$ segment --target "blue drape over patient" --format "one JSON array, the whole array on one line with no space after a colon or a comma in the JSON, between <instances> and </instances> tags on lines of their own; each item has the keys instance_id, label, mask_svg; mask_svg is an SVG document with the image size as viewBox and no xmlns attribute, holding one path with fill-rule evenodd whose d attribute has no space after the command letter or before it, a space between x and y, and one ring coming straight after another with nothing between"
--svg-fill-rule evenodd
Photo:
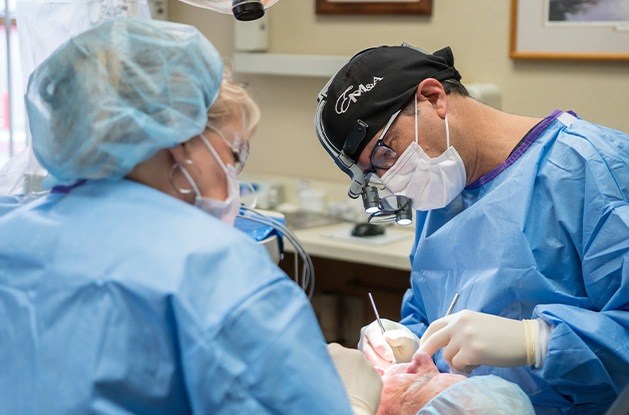
<instances>
[{"instance_id":1,"label":"blue drape over patient","mask_svg":"<svg viewBox=\"0 0 629 415\"><path fill-rule=\"evenodd\" d=\"M473 371L474 375L495 374L519 384L531 399L538 413L601 413L629 381L629 155L629 137L625 134L577 119L568 127L562 121L573 117L554 112L531 137L530 147L511 165L491 179L473 184L444 209L418 213L416 241L412 259L412 287L405 296L402 321L420 336L429 323L443 316L450 301L457 292L461 295L455 310L469 309L515 319L541 318L553 327L545 363L541 369L480 367ZM440 370L448 371L447 364L439 351L435 359Z\"/></svg>"}]
</instances>

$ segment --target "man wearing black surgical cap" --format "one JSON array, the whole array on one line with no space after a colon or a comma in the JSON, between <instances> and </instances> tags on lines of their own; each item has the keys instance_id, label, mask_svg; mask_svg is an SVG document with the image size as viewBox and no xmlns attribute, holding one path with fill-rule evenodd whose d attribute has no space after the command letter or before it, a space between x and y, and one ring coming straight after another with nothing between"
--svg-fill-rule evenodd
<instances>
[{"instance_id":1,"label":"man wearing black surgical cap","mask_svg":"<svg viewBox=\"0 0 629 415\"><path fill-rule=\"evenodd\" d=\"M319 94L315 125L320 142L338 165L352 180L349 196L362 196L366 206L373 209L372 219L399 221L402 209L415 210L416 237L411 259L411 286L403 299L401 323L383 320L384 334L376 322L362 328L358 349L378 368L409 361L418 349L433 357L440 371L458 370L474 376L492 374L516 383L528 394L538 414L603 413L629 381L629 277L629 135L582 120L574 112L557 110L541 119L502 112L470 97L454 64L454 56L449 46L430 54L409 45L372 47L358 53L332 78ZM376 176L397 204L384 203L369 181ZM459 298L450 315L445 312L454 297Z\"/></svg>"},{"instance_id":2,"label":"man wearing black surgical cap","mask_svg":"<svg viewBox=\"0 0 629 415\"><path fill-rule=\"evenodd\" d=\"M436 52L431 56L405 46L370 48L356 55L337 75L328 90L328 96L336 99L328 99L323 116L329 136L335 146L342 148L346 138L349 134L356 120L360 119L371 126L365 138L350 156L357 157L377 131L377 126L383 127L388 119L414 96L419 81L430 77L442 81L450 80L457 81L462 78L453 65L453 56L451 50L447 47ZM387 76L378 75L386 72ZM362 101L369 101L368 106ZM411 49L414 53L408 54Z\"/></svg>"}]
</instances>

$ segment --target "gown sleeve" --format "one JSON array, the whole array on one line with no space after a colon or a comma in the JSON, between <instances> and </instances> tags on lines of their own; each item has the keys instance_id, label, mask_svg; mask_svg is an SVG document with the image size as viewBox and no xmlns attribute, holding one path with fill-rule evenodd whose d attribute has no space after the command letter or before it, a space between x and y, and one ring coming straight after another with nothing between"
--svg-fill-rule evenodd
<instances>
[{"instance_id":1,"label":"gown sleeve","mask_svg":"<svg viewBox=\"0 0 629 415\"><path fill-rule=\"evenodd\" d=\"M629 381L629 206L626 201L619 200L608 205L601 214L595 211L597 202L590 199L589 205L584 206L584 228L582 246L582 277L588 301L581 307L556 304L537 305L533 316L541 318L553 326L544 366L533 371L548 381L552 387L574 404L596 402L612 388L618 394Z\"/></svg>"},{"instance_id":2,"label":"gown sleeve","mask_svg":"<svg viewBox=\"0 0 629 415\"><path fill-rule=\"evenodd\" d=\"M406 291L403 298L401 314L402 318L400 322L406 326L420 338L426 330L428 326L426 314L422 299L413 295L413 291L412 288Z\"/></svg>"},{"instance_id":3,"label":"gown sleeve","mask_svg":"<svg viewBox=\"0 0 629 415\"><path fill-rule=\"evenodd\" d=\"M344 388L328 353L326 343L308 299L303 290L271 261L263 247L249 248L244 244L233 243L217 255L204 255L202 260L190 261L191 272L197 275L193 284L188 284L194 292L178 306L181 355L192 413L207 414L351 414L350 404ZM203 297L198 294L206 283L213 280Z\"/></svg>"}]
</instances>

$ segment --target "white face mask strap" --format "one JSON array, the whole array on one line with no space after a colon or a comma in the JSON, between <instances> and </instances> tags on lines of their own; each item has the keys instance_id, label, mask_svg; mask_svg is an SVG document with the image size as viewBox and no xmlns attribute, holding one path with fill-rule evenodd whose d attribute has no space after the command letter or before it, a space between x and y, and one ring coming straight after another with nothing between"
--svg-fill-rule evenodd
<instances>
[{"instance_id":1,"label":"white face mask strap","mask_svg":"<svg viewBox=\"0 0 629 415\"><path fill-rule=\"evenodd\" d=\"M449 129L448 116L446 112L445 119L445 125L446 135L447 149L450 148L450 134Z\"/></svg>"},{"instance_id":2,"label":"white face mask strap","mask_svg":"<svg viewBox=\"0 0 629 415\"><path fill-rule=\"evenodd\" d=\"M200 137L207 148L212 154L223 170L227 175L227 168L223 162L218 154L209 142L209 141L202 132L199 136Z\"/></svg>"},{"instance_id":3,"label":"white face mask strap","mask_svg":"<svg viewBox=\"0 0 629 415\"><path fill-rule=\"evenodd\" d=\"M234 144L230 142L226 139L224 135L219 129L208 123L206 126L209 130L210 129L220 136L223 141L234 151L235 151L239 150L234 146Z\"/></svg>"},{"instance_id":4,"label":"white face mask strap","mask_svg":"<svg viewBox=\"0 0 629 415\"><path fill-rule=\"evenodd\" d=\"M183 166L179 164L176 164L180 169L182 173L190 185L197 198L201 197L200 189L198 187L190 174L187 169Z\"/></svg>"},{"instance_id":5,"label":"white face mask strap","mask_svg":"<svg viewBox=\"0 0 629 415\"><path fill-rule=\"evenodd\" d=\"M415 125L415 143L418 144L418 108L417 95L415 95L414 106L414 113L415 117L414 121Z\"/></svg>"}]
</instances>

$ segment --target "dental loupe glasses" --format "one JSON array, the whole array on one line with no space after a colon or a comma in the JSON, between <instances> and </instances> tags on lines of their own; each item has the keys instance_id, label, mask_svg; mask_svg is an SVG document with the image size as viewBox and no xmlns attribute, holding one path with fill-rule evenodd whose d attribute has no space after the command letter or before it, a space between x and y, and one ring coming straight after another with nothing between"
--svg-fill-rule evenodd
<instances>
[{"instance_id":1,"label":"dental loupe glasses","mask_svg":"<svg viewBox=\"0 0 629 415\"><path fill-rule=\"evenodd\" d=\"M376 186L378 181L375 174L363 172L354 161L347 155L354 153L363 140L370 126L362 120L357 119L342 148L337 148L328 137L323 122L323 110L327 100L327 91L336 75L331 78L318 95L317 99L318 103L315 115L315 128L319 140L327 152L331 155L338 167L350 177L351 183L348 192L349 197L355 199L361 196L365 210L369 215L368 222L377 223L395 222L399 225L408 225L412 223L412 215L413 211L411 200L405 196L392 194L381 197L378 190L385 190L383 185Z\"/></svg>"}]
</instances>

